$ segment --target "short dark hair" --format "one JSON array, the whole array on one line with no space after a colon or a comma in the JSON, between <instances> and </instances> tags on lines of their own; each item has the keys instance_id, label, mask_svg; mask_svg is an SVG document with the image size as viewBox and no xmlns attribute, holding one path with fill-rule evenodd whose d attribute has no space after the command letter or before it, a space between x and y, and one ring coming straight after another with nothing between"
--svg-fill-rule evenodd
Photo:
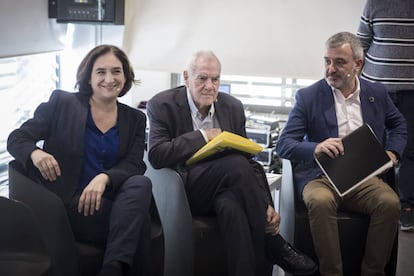
<instances>
[{"instance_id":1,"label":"short dark hair","mask_svg":"<svg viewBox=\"0 0 414 276\"><path fill-rule=\"evenodd\" d=\"M78 67L77 71L75 88L78 88L80 93L83 93L91 95L92 93L92 88L90 84L90 80L93 66L97 58L108 53L112 53L120 60L124 74L125 78L125 84L123 88L118 97L122 97L124 95L129 91L133 83L139 82L135 78L135 74L127 56L121 49L113 45L104 45L106 44L97 46L91 50L89 52L83 59Z\"/></svg>"},{"instance_id":2,"label":"short dark hair","mask_svg":"<svg viewBox=\"0 0 414 276\"><path fill-rule=\"evenodd\" d=\"M362 45L360 39L355 35L349 32L340 32L336 34L335 34L329 38L326 42L326 48L335 48L343 45L349 43L351 47L353 54L354 61L355 60L364 58L364 53Z\"/></svg>"}]
</instances>

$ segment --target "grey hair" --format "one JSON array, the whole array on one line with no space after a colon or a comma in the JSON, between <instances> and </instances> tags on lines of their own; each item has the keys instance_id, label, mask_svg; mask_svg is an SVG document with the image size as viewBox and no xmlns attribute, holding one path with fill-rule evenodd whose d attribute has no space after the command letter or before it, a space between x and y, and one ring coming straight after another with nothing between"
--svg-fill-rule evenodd
<instances>
[{"instance_id":1,"label":"grey hair","mask_svg":"<svg viewBox=\"0 0 414 276\"><path fill-rule=\"evenodd\" d=\"M363 59L364 57L364 53L362 45L360 39L355 35L349 32L340 32L336 34L335 34L328 39L325 44L326 48L336 48L345 44L349 43L351 47L353 54L353 56L354 60Z\"/></svg>"},{"instance_id":2,"label":"grey hair","mask_svg":"<svg viewBox=\"0 0 414 276\"><path fill-rule=\"evenodd\" d=\"M196 67L198 59L203 58L215 59L219 65L221 72L221 64L218 58L214 53L213 51L209 50L201 50L196 52L189 58L189 59L187 63L187 71L190 76L195 74L196 68Z\"/></svg>"}]
</instances>

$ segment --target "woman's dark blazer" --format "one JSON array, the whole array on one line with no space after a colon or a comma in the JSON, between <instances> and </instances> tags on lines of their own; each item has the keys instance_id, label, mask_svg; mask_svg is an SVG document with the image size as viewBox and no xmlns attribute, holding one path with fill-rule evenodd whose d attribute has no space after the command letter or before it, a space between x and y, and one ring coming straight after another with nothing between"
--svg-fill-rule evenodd
<instances>
[{"instance_id":1,"label":"woman's dark blazer","mask_svg":"<svg viewBox=\"0 0 414 276\"><path fill-rule=\"evenodd\" d=\"M30 156L33 151L39 147L39 141L43 141L43 149L54 156L60 165L62 174L56 181L50 182L43 180L46 186L61 197L67 204L76 191L83 160L84 150L84 138L90 95L79 93L73 93L57 90L52 93L48 102L40 104L35 111L33 118L23 123L21 127L13 131L9 136L7 144L8 150L13 157L25 166L28 171L39 173L33 165ZM110 178L112 188L116 191L125 180L133 175L143 175L147 167L143 161L143 154L145 147L145 135L146 119L144 114L138 110L118 102L118 119L120 141L119 162L111 169L104 171Z\"/></svg>"}]
</instances>

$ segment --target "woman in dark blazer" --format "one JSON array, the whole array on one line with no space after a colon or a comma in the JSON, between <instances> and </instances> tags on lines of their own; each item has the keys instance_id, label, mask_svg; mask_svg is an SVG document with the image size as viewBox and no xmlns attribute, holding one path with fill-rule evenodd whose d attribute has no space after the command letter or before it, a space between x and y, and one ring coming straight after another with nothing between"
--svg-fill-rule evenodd
<instances>
[{"instance_id":1,"label":"woman in dark blazer","mask_svg":"<svg viewBox=\"0 0 414 276\"><path fill-rule=\"evenodd\" d=\"M118 102L117 98L126 94L134 82L134 72L124 52L115 46L107 45L100 45L91 50L78 66L76 85L80 92L73 93L57 90L53 92L48 102L40 104L32 117L11 133L8 139L8 149L15 159L23 164L32 177L36 177L44 183L46 187L61 197L66 207L76 239L102 245L106 247L103 265L100 275L148 274L147 262L133 256L149 256L150 242L150 220L149 209L151 198L151 181L143 175L146 169L143 159L146 119L142 112ZM43 147L39 146L39 141L43 141Z\"/></svg>"}]
</instances>

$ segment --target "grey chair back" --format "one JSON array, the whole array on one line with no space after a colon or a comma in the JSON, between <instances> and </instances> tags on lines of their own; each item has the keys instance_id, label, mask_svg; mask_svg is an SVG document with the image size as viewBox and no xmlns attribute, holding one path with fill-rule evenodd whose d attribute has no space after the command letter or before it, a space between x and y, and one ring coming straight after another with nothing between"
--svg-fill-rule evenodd
<instances>
[{"instance_id":1,"label":"grey chair back","mask_svg":"<svg viewBox=\"0 0 414 276\"><path fill-rule=\"evenodd\" d=\"M145 175L151 179L153 187L153 194L159 213L164 232L165 250L164 276L191 276L195 275L200 276L223 276L227 275L227 263L224 249L216 218L202 217L193 217L191 213L183 182L179 174L170 168L154 169L149 162L147 156L147 152L145 152L144 158L147 168Z\"/></svg>"},{"instance_id":2,"label":"grey chair back","mask_svg":"<svg viewBox=\"0 0 414 276\"><path fill-rule=\"evenodd\" d=\"M9 197L25 203L33 212L47 248L51 256L54 270L54 276L74 276L78 275L85 276L96 275L101 268L104 255L104 248L81 242L75 240L65 208L61 199L56 195L41 184L34 181L28 177L22 165L14 160L9 163ZM150 208L152 221L151 228L152 250L150 259L152 268L152 276L163 276L164 266L164 241L163 230L157 208L153 200Z\"/></svg>"},{"instance_id":3,"label":"grey chair back","mask_svg":"<svg viewBox=\"0 0 414 276\"><path fill-rule=\"evenodd\" d=\"M35 216L38 227L43 236L47 248L51 256L54 268L54 275L59 276L70 276L79 275L79 270L78 255L74 237L69 222L62 200L57 196L38 183L34 181L25 175L25 171L22 165L14 159L9 164L9 197L22 202L31 208Z\"/></svg>"}]
</instances>

